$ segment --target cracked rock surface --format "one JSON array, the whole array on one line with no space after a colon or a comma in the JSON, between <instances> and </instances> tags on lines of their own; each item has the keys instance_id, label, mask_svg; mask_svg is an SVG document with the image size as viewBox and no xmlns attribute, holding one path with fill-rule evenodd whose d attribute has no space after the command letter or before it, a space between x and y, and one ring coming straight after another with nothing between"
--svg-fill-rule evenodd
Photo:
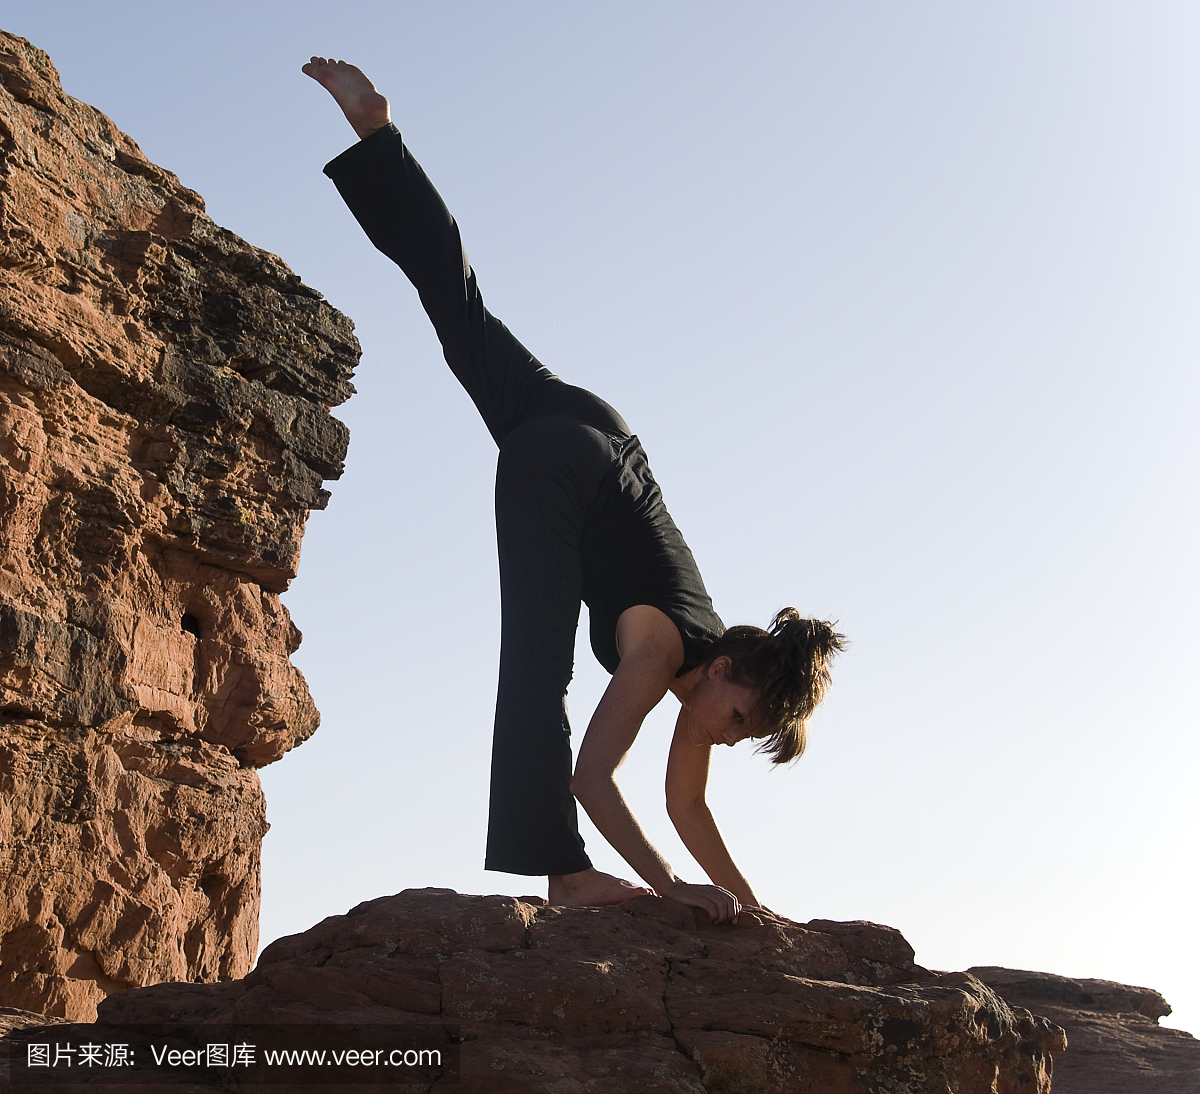
<instances>
[{"instance_id":1,"label":"cracked rock surface","mask_svg":"<svg viewBox=\"0 0 1200 1094\"><path fill-rule=\"evenodd\" d=\"M348 431L328 411L349 397L359 350L349 322L272 255L255 248L207 218L201 197L151 162L102 113L65 95L49 58L22 39L0 32L0 1005L85 1020L111 991L168 980L207 981L244 976L256 952L261 838L268 826L256 768L276 760L315 731L319 719L303 679L288 659L301 639L278 597L295 575L306 514L327 503L322 481L341 475Z\"/></svg>"},{"instance_id":2,"label":"cracked rock surface","mask_svg":"<svg viewBox=\"0 0 1200 1094\"><path fill-rule=\"evenodd\" d=\"M975 1092L1042 1094L1049 1090L1049 1053L1063 1048L1062 1030L1004 1001L969 973L933 974L915 965L911 948L897 930L868 923L794 922L760 911L744 911L737 926L712 926L701 913L670 901L645 896L612 908L551 908L527 898L465 896L445 889L418 889L374 900L267 947L254 971L238 982L206 985L164 984L114 995L100 1005L100 1020L111 1023L400 1025L425 1031L425 1043L461 1043L461 1094L717 1094L847 1094ZM209 1089L193 1077L188 1089Z\"/></svg>"}]
</instances>

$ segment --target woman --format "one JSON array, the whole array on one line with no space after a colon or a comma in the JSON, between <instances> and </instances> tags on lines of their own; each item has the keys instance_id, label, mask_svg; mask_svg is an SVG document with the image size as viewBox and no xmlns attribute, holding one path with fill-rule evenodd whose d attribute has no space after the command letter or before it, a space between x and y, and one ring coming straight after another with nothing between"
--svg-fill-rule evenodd
<instances>
[{"instance_id":1,"label":"woman","mask_svg":"<svg viewBox=\"0 0 1200 1094\"><path fill-rule=\"evenodd\" d=\"M604 905L651 891L593 869L577 828L576 800L580 801L599 830L654 892L705 910L717 923L734 921L741 904L758 905L752 889L734 863L704 802L710 748L756 736L778 764L803 752L805 721L828 685L828 663L842 642L829 626L784 608L768 632L754 627L725 628L713 610L693 558L665 508L640 444L616 411L590 392L564 383L548 371L485 309L452 217L391 124L388 102L357 67L315 56L302 70L331 92L361 140L324 168L373 243L401 267L417 289L452 370L472 398L499 447L496 502L502 612L502 637L485 869L547 876L550 904ZM613 779L644 719L669 690L682 704L666 768L667 808L682 839L713 884L684 883L649 842ZM593 651L612 677L581 745L573 777L565 701L581 600L589 605Z\"/></svg>"}]
</instances>

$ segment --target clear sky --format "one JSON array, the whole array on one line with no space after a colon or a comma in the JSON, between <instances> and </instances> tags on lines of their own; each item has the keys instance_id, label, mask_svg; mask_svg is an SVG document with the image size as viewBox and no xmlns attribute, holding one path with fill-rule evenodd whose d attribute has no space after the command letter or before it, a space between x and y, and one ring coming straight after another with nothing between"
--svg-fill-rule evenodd
<instances>
[{"instance_id":1,"label":"clear sky","mask_svg":"<svg viewBox=\"0 0 1200 1094\"><path fill-rule=\"evenodd\" d=\"M1 24L51 53L68 92L98 107L206 199L215 220L277 254L356 321L364 350L356 397L338 412L351 427L350 461L327 510L310 518L300 575L285 600L306 637L297 657L324 718L315 738L262 773L273 827L264 844L263 942L366 899L423 884L476 892L539 893L539 881L481 871L499 618L491 501L494 446L454 381L409 285L361 236L320 167L355 139L335 106L298 68L313 52L356 61L391 98L396 123L457 216L487 303L549 368L613 402L638 433L725 622L765 622L782 603L839 622L852 641L799 764L776 771L744 745L717 755L710 799L735 856L768 906L793 918L873 919L901 928L929 968L996 964L1155 986L1177 1009L1169 1023L1200 1032L1200 962L1197 958L1198 467L1200 220L1197 213L1200 10L1191 2L702 2L217 2L203 4L7 0ZM685 877L699 877L662 809L662 775L673 716L669 701L648 720L620 780L650 835ZM578 741L606 679L581 637L571 707ZM592 831L597 866L623 868Z\"/></svg>"}]
</instances>

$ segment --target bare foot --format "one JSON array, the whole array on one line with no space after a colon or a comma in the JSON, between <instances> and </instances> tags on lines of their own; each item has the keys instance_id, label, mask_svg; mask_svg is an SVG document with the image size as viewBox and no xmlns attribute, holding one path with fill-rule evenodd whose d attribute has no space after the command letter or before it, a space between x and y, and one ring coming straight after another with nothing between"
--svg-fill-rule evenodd
<instances>
[{"instance_id":1,"label":"bare foot","mask_svg":"<svg viewBox=\"0 0 1200 1094\"><path fill-rule=\"evenodd\" d=\"M652 895L651 890L591 868L584 871L565 875L549 876L548 901L549 905L584 906L602 906L620 903L637 896Z\"/></svg>"},{"instance_id":2,"label":"bare foot","mask_svg":"<svg viewBox=\"0 0 1200 1094\"><path fill-rule=\"evenodd\" d=\"M374 85L360 69L348 63L314 56L301 70L322 85L333 97L360 138L365 138L391 121L388 100L377 91Z\"/></svg>"}]
</instances>

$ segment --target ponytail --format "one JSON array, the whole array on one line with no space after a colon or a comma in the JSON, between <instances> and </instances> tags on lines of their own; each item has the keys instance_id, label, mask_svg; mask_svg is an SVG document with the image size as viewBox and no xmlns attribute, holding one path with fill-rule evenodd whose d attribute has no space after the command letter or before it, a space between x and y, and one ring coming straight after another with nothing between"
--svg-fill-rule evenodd
<instances>
[{"instance_id":1,"label":"ponytail","mask_svg":"<svg viewBox=\"0 0 1200 1094\"><path fill-rule=\"evenodd\" d=\"M772 756L772 763L781 764L797 759L806 748L806 722L826 694L831 683L830 665L834 656L845 648L846 640L828 622L802 617L794 607L785 607L776 614L768 630L744 624L730 628L713 644L705 663L724 655L731 659L730 682L759 690L752 720L763 730L755 735L764 738L758 750Z\"/></svg>"}]
</instances>

